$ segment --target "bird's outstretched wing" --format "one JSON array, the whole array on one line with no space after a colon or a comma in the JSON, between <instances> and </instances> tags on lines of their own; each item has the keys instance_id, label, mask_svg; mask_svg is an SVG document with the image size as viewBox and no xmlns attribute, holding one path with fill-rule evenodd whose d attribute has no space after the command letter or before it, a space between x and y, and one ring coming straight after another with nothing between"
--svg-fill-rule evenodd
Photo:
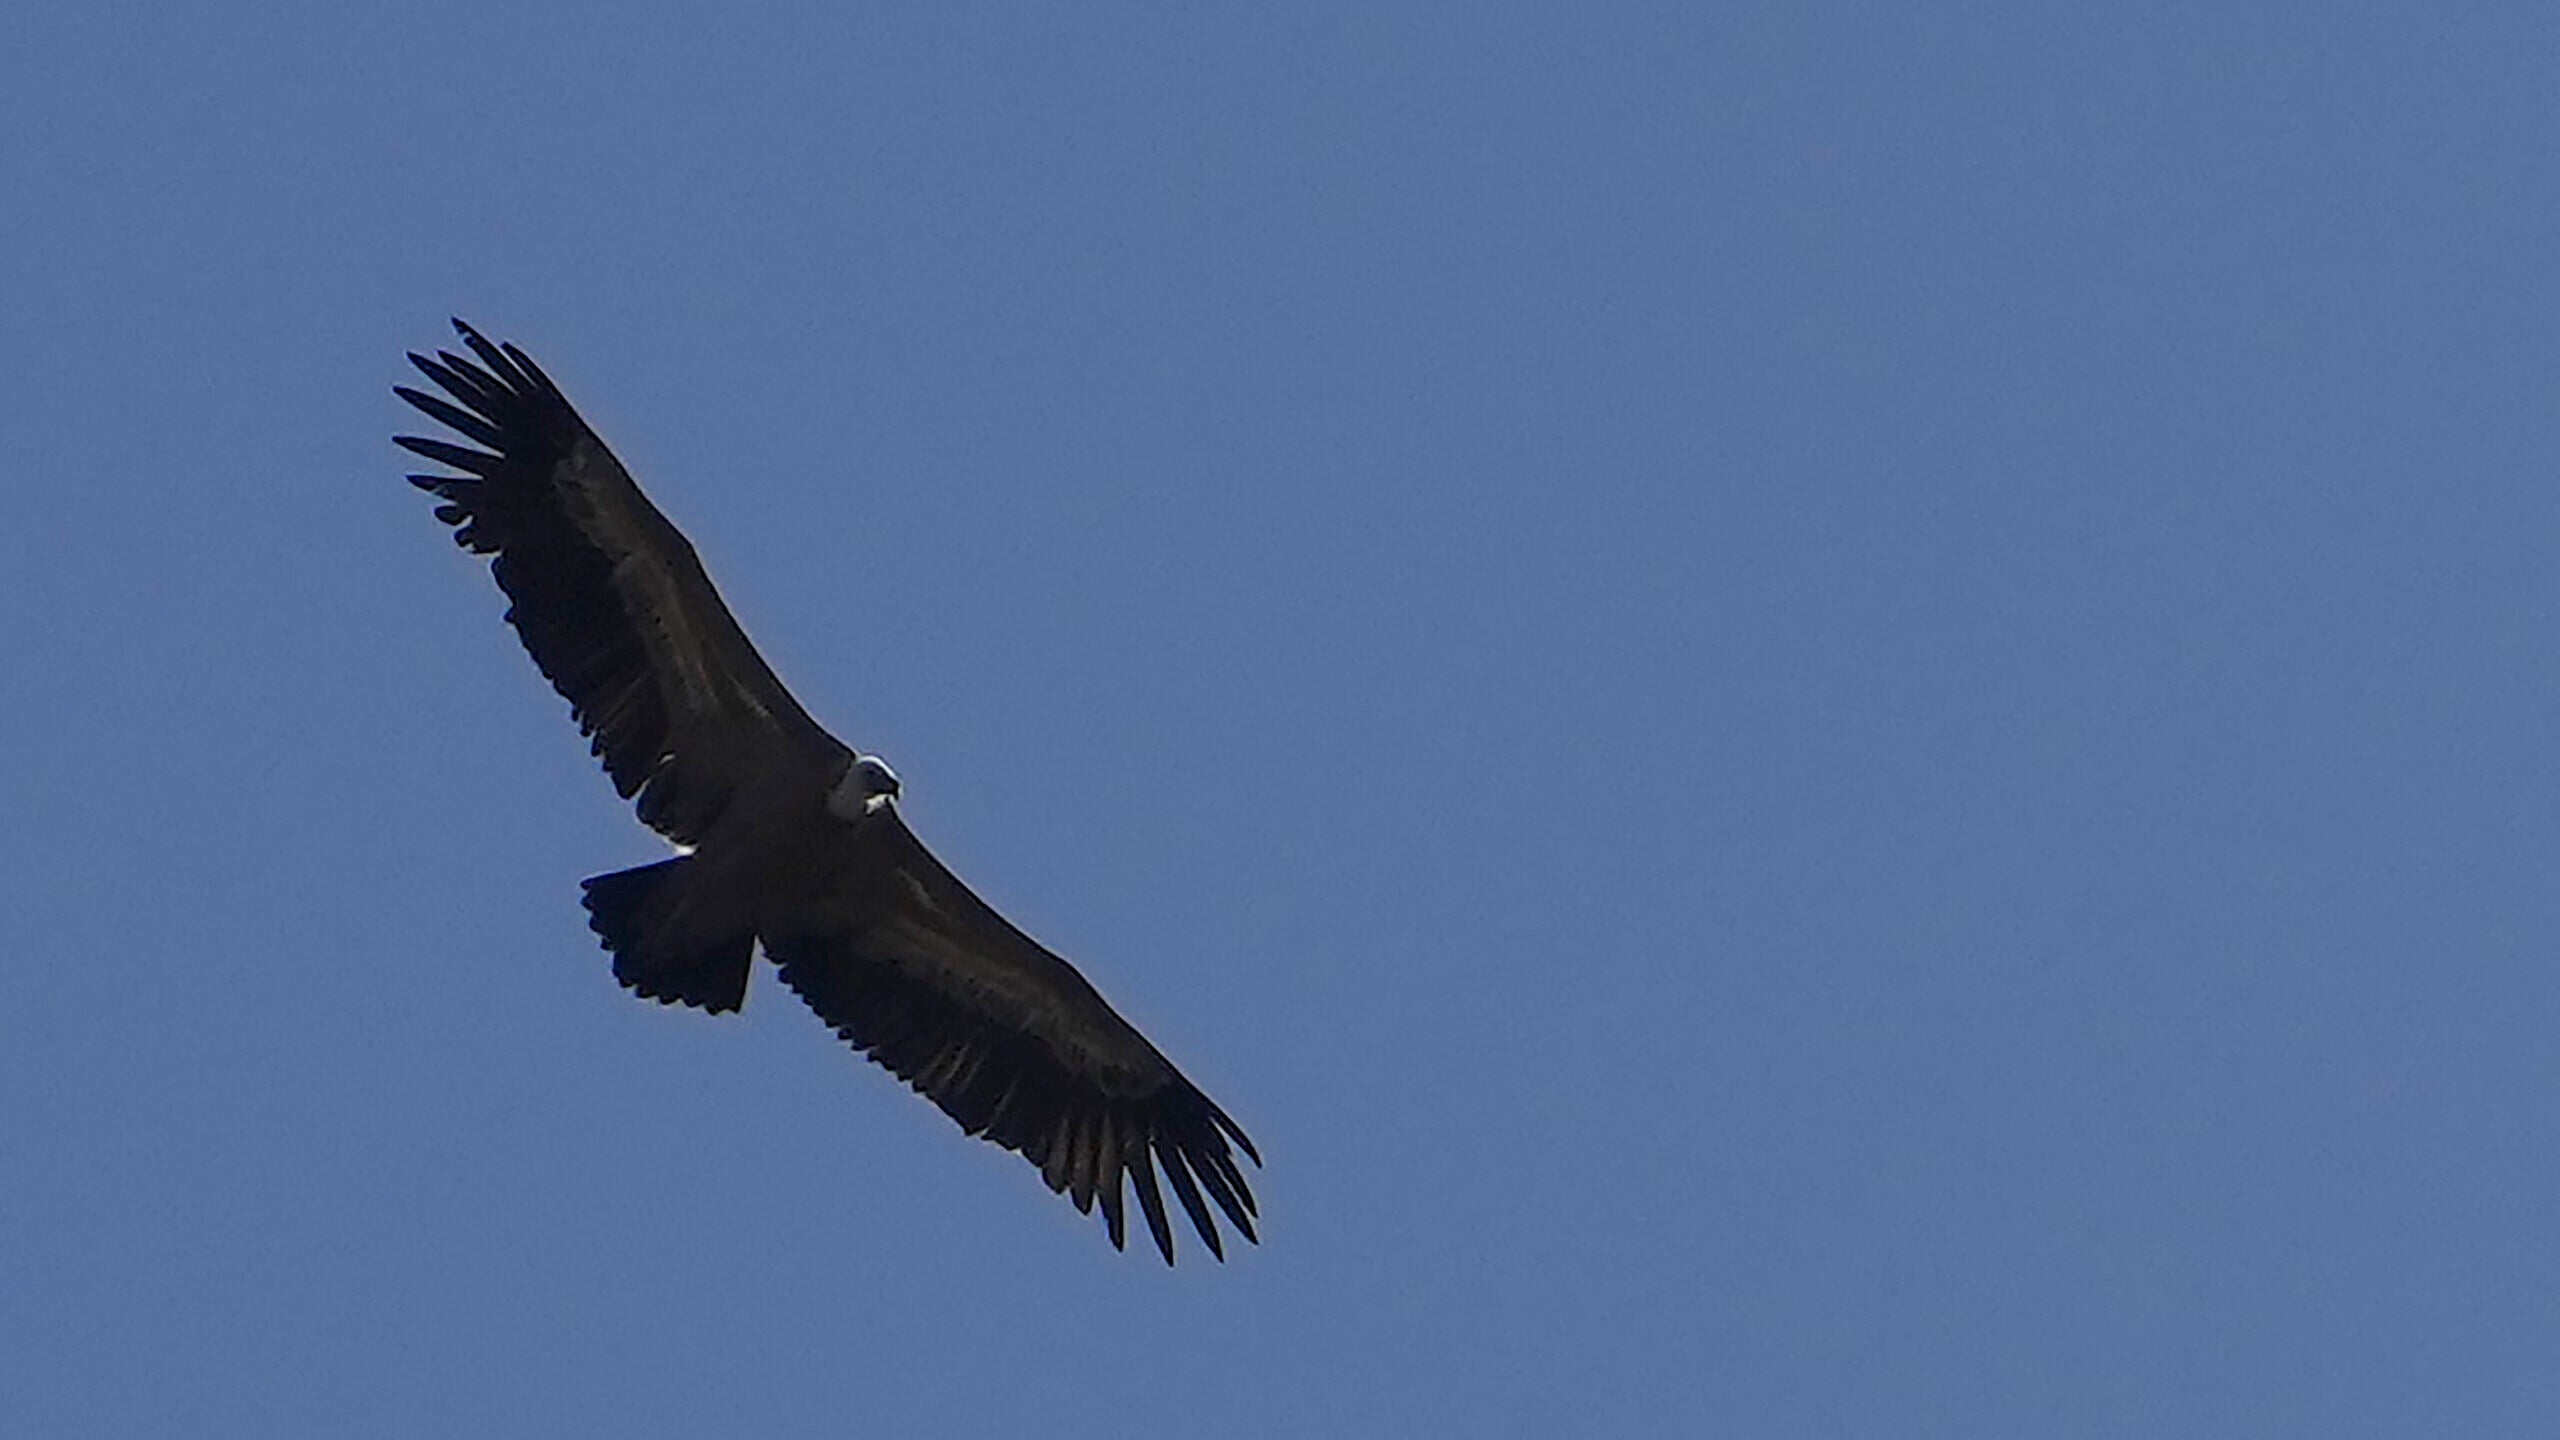
<instances>
[{"instance_id":1,"label":"bird's outstretched wing","mask_svg":"<svg viewBox=\"0 0 2560 1440\"><path fill-rule=\"evenodd\" d=\"M544 675L567 701L623 798L634 798L641 820L680 845L698 843L743 782L788 742L834 744L779 682L730 614L684 537L658 511L549 377L514 345L495 345L458 319L453 325L476 360L448 352L408 358L451 399L396 386L396 394L482 449L430 438L395 436L397 445L465 474L408 477L444 501L435 511L467 550L492 555L495 578L513 603L506 615Z\"/></svg>"},{"instance_id":2,"label":"bird's outstretched wing","mask_svg":"<svg viewBox=\"0 0 2560 1440\"><path fill-rule=\"evenodd\" d=\"M753 649L684 540L531 359L455 321L469 355L409 356L449 399L398 386L399 396L481 448L404 435L396 443L464 474L410 476L442 501L436 512L467 550L489 555L524 646L572 709L618 788L650 826L680 844L699 847L732 804L746 820L747 851L708 850L589 882L589 906L623 976L625 960L649 973L641 993L733 1010L743 998L751 937L779 964L785 981L830 1025L975 1133L1022 1154L1087 1213L1099 1202L1114 1246L1125 1244L1124 1182L1135 1191L1157 1247L1169 1263L1175 1251L1157 1170L1213 1253L1224 1256L1212 1202L1235 1231L1254 1240L1255 1202L1228 1143L1260 1163L1250 1139L1067 964L995 914L921 846L892 803L863 816L828 818L821 793L769 814L778 791L748 788L761 777L843 776L855 755L812 721ZM687 990L642 962L713 962L719 984ZM735 929L688 932L672 917L708 915Z\"/></svg>"},{"instance_id":3,"label":"bird's outstretched wing","mask_svg":"<svg viewBox=\"0 0 2560 1440\"><path fill-rule=\"evenodd\" d=\"M1159 1169L1211 1253L1224 1257L1209 1201L1246 1240L1255 1240L1256 1203L1228 1143L1261 1162L1246 1133L1110 1007L1077 970L1002 919L930 854L891 807L845 831L819 892L764 933L764 944L788 984L845 1039L932 1100L967 1131L1018 1152L1039 1168L1046 1183L1088 1213L1099 1202L1112 1243L1124 1245L1123 1178L1134 1190L1156 1245L1170 1264L1175 1248L1156 1174Z\"/></svg>"}]
</instances>

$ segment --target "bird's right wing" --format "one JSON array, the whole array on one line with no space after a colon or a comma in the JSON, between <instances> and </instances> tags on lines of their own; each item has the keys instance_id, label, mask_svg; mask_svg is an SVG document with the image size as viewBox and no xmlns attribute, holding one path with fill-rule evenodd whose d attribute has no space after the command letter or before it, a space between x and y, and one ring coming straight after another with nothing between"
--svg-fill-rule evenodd
<instances>
[{"instance_id":1,"label":"bird's right wing","mask_svg":"<svg viewBox=\"0 0 2560 1440\"><path fill-rule=\"evenodd\" d=\"M397 395L484 449L413 436L395 436L395 444L466 474L409 476L444 502L435 511L467 550L492 555L495 578L513 603L506 615L541 671L568 702L623 798L634 798L641 820L679 844L698 843L744 782L789 745L841 746L816 725L763 661L726 607L684 537L651 503L548 376L514 345L495 345L458 319L454 326L478 363L450 352L408 358L451 400L400 386Z\"/></svg>"}]
</instances>

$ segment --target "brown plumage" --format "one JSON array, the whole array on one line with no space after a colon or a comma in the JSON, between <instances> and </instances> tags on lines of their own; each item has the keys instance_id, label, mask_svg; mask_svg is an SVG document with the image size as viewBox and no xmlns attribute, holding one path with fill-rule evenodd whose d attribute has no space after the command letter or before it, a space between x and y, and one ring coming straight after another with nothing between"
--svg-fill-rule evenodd
<instances>
[{"instance_id":1,"label":"brown plumage","mask_svg":"<svg viewBox=\"0 0 2560 1440\"><path fill-rule=\"evenodd\" d=\"M895 775L822 730L780 683L735 622L684 538L655 508L549 378L515 346L493 344L457 319L467 356L408 357L446 396L395 386L399 396L480 448L406 435L394 442L463 475L413 475L466 550L491 556L512 624L642 821L690 853L585 881L585 904L622 983L642 996L719 1013L740 1008L759 944L788 986L845 1039L932 1100L967 1131L1020 1153L1083 1212L1099 1204L1113 1245L1124 1244L1124 1176L1166 1261L1175 1253L1158 1171L1212 1253L1224 1257L1214 1210L1250 1241L1257 1207L1228 1142L1261 1163L1246 1134L1104 1001L1074 968L1005 921L940 864L903 823Z\"/></svg>"}]
</instances>

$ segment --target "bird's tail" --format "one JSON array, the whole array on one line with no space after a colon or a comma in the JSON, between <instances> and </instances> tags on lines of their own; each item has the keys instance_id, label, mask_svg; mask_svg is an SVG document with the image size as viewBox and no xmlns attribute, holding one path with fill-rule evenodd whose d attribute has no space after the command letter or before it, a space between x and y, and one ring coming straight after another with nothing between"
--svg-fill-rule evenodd
<instances>
[{"instance_id":1,"label":"bird's tail","mask_svg":"<svg viewBox=\"0 0 2560 1440\"><path fill-rule=\"evenodd\" d=\"M702 914L686 883L693 857L683 856L589 879L582 883L591 926L614 957L614 975L629 990L664 1003L680 1003L717 1013L741 1008L749 975L754 937L752 927L719 923Z\"/></svg>"}]
</instances>

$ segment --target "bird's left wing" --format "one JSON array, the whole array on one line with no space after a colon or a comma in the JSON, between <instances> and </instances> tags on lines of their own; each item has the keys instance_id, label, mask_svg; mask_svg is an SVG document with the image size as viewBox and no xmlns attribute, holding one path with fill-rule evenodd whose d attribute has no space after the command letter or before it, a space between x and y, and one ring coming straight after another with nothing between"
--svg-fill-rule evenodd
<instances>
[{"instance_id":1,"label":"bird's left wing","mask_svg":"<svg viewBox=\"0 0 2560 1440\"><path fill-rule=\"evenodd\" d=\"M1020 1153L1083 1212L1099 1201L1113 1245L1124 1244L1123 1177L1134 1188L1156 1244L1169 1264L1174 1243L1155 1175L1159 1168L1211 1253L1224 1257L1218 1230L1203 1193L1246 1240L1255 1240L1256 1203L1228 1143L1261 1163L1246 1134L1109 1005L1073 967L1001 918L924 848L893 807L848 828L823 894L764 931L764 945L787 983L845 1039L932 1100L968 1132Z\"/></svg>"}]
</instances>

